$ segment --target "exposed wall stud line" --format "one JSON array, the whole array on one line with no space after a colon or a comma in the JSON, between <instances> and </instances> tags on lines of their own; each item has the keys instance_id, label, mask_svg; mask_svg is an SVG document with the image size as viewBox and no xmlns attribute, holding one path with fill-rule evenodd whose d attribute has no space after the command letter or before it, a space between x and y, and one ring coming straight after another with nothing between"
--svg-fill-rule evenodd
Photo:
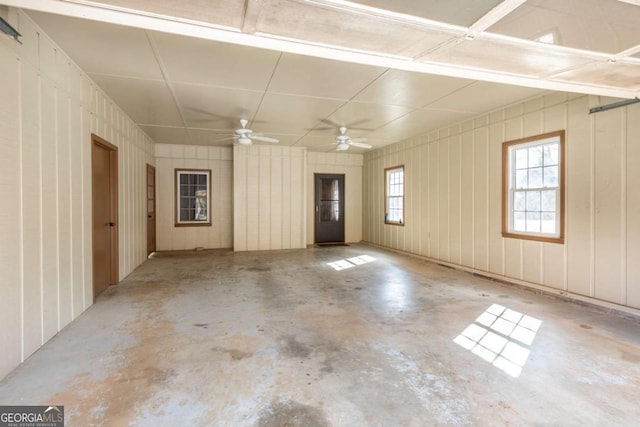
<instances>
[{"instance_id":1,"label":"exposed wall stud line","mask_svg":"<svg viewBox=\"0 0 640 427\"><path fill-rule=\"evenodd\" d=\"M628 108L624 108L621 112L621 134L622 138L621 145L621 159L620 157L621 167L620 171L621 173L620 179L621 191L621 243L620 241L621 249L621 281L620 285L621 299L620 304L627 305L627 218L627 145L628 141L627 134L628 112Z\"/></svg>"},{"instance_id":2,"label":"exposed wall stud line","mask_svg":"<svg viewBox=\"0 0 640 427\"><path fill-rule=\"evenodd\" d=\"M595 172L596 168L595 147L596 116L590 116L590 125L591 129L590 136L590 155L591 159L590 166L590 256L589 254L590 271L589 296L594 297L595 295L595 277L596 273L595 256L595 251L596 239L595 235L596 231L595 210L596 209L595 204L596 200L595 191Z\"/></svg>"},{"instance_id":3,"label":"exposed wall stud line","mask_svg":"<svg viewBox=\"0 0 640 427\"><path fill-rule=\"evenodd\" d=\"M568 154L568 149L566 146L570 139L569 128L569 103L564 101L563 108L563 121L567 134L565 141L565 152L563 153L565 166L565 190L564 195L565 201L565 243L563 246L563 282L564 280L563 288L565 291L569 291L569 271L568 267L569 263L568 246L569 226L568 215L566 211L569 205L568 201L569 177L570 176L569 171L571 164Z\"/></svg>"},{"instance_id":4,"label":"exposed wall stud line","mask_svg":"<svg viewBox=\"0 0 640 427\"><path fill-rule=\"evenodd\" d=\"M25 359L25 316L24 309L25 301L24 296L25 292L24 287L24 240L23 207L24 194L23 183L23 147L24 143L23 132L22 95L22 63L18 58L16 67L17 79L17 93L18 97L17 101L18 129L18 142L19 146L18 155L18 207L19 217L18 219L20 240L16 242L18 247L19 267L20 295L20 360L22 363Z\"/></svg>"}]
</instances>

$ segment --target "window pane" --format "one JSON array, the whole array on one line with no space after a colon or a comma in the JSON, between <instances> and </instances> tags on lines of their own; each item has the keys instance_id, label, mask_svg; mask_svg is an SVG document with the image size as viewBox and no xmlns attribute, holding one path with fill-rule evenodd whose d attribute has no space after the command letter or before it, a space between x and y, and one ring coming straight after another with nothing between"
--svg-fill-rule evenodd
<instances>
[{"instance_id":1,"label":"window pane","mask_svg":"<svg viewBox=\"0 0 640 427\"><path fill-rule=\"evenodd\" d=\"M557 165L558 163L558 151L559 145L556 143L552 144L548 144L543 147L544 155L544 166Z\"/></svg>"},{"instance_id":2,"label":"window pane","mask_svg":"<svg viewBox=\"0 0 640 427\"><path fill-rule=\"evenodd\" d=\"M513 201L514 210L519 211L525 211L526 209L526 193L524 192L514 192L514 196Z\"/></svg>"},{"instance_id":3,"label":"window pane","mask_svg":"<svg viewBox=\"0 0 640 427\"><path fill-rule=\"evenodd\" d=\"M557 187L558 185L558 166L551 166L547 167L544 167L544 187Z\"/></svg>"},{"instance_id":4,"label":"window pane","mask_svg":"<svg viewBox=\"0 0 640 427\"><path fill-rule=\"evenodd\" d=\"M527 212L526 215L526 231L529 232L540 232L541 228L540 219L540 213L536 212Z\"/></svg>"},{"instance_id":5,"label":"window pane","mask_svg":"<svg viewBox=\"0 0 640 427\"><path fill-rule=\"evenodd\" d=\"M514 212L514 222L513 226L515 231L526 231L526 229L525 212Z\"/></svg>"},{"instance_id":6,"label":"window pane","mask_svg":"<svg viewBox=\"0 0 640 427\"><path fill-rule=\"evenodd\" d=\"M555 233L556 231L556 214L554 213L543 213L542 216L542 226L541 231L544 233Z\"/></svg>"},{"instance_id":7,"label":"window pane","mask_svg":"<svg viewBox=\"0 0 640 427\"><path fill-rule=\"evenodd\" d=\"M180 174L180 184L188 184L188 175L184 174Z\"/></svg>"},{"instance_id":8,"label":"window pane","mask_svg":"<svg viewBox=\"0 0 640 427\"><path fill-rule=\"evenodd\" d=\"M541 192L539 191L531 191L526 193L526 210L529 211L540 211L541 197Z\"/></svg>"},{"instance_id":9,"label":"window pane","mask_svg":"<svg viewBox=\"0 0 640 427\"><path fill-rule=\"evenodd\" d=\"M528 150L528 166L529 168L542 166L542 146L536 146L534 147L530 147Z\"/></svg>"},{"instance_id":10,"label":"window pane","mask_svg":"<svg viewBox=\"0 0 640 427\"><path fill-rule=\"evenodd\" d=\"M541 192L542 196L541 210L548 212L556 212L556 190L546 190Z\"/></svg>"},{"instance_id":11,"label":"window pane","mask_svg":"<svg viewBox=\"0 0 640 427\"><path fill-rule=\"evenodd\" d=\"M198 184L202 186L206 186L207 182L207 177L205 174L202 174L198 175Z\"/></svg>"},{"instance_id":12,"label":"window pane","mask_svg":"<svg viewBox=\"0 0 640 427\"><path fill-rule=\"evenodd\" d=\"M529 184L528 188L538 188L542 187L543 182L542 179L542 168L531 168L527 171L529 171L529 180L528 184Z\"/></svg>"},{"instance_id":13,"label":"window pane","mask_svg":"<svg viewBox=\"0 0 640 427\"><path fill-rule=\"evenodd\" d=\"M527 155L528 150L526 149L519 149L515 150L515 168L518 169L522 169L527 168L528 164Z\"/></svg>"},{"instance_id":14,"label":"window pane","mask_svg":"<svg viewBox=\"0 0 640 427\"><path fill-rule=\"evenodd\" d=\"M527 169L522 169L524 170L516 170L515 174L516 176L515 183L515 187L519 189L527 188Z\"/></svg>"}]
</instances>

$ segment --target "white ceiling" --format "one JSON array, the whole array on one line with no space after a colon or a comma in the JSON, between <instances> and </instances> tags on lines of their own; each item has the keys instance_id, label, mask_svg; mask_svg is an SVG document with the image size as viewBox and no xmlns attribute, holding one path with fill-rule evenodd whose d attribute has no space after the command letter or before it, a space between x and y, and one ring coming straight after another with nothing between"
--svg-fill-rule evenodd
<instances>
[{"instance_id":1,"label":"white ceiling","mask_svg":"<svg viewBox=\"0 0 640 427\"><path fill-rule=\"evenodd\" d=\"M54 0L0 0L4 3L32 10L28 13L120 107L158 143L229 145L223 136L238 126L240 117L248 119L251 129L279 139L281 144L303 146L315 151L330 151L339 125L347 125L351 137L364 137L376 148L552 90L561 90L631 98L640 94L640 1L632 0L394 0L348 1L336 0L184 0L180 1L104 0L98 2ZM553 37L555 45L532 41L541 36Z\"/></svg>"}]
</instances>

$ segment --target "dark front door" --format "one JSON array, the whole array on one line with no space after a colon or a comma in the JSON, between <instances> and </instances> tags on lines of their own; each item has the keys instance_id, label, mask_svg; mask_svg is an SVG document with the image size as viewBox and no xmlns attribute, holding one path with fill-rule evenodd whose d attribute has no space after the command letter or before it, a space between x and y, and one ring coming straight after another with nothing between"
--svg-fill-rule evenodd
<instances>
[{"instance_id":1,"label":"dark front door","mask_svg":"<svg viewBox=\"0 0 640 427\"><path fill-rule=\"evenodd\" d=\"M344 197L344 175L330 174L315 174L315 243L344 242L344 208L345 204Z\"/></svg>"},{"instance_id":2,"label":"dark front door","mask_svg":"<svg viewBox=\"0 0 640 427\"><path fill-rule=\"evenodd\" d=\"M156 217L155 188L155 168L147 163L147 256L156 251Z\"/></svg>"}]
</instances>

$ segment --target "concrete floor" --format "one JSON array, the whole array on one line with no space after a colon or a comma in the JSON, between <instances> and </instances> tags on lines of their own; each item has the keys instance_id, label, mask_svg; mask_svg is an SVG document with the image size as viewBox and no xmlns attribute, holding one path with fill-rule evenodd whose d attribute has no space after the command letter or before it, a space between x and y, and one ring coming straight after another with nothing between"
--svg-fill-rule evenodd
<instances>
[{"instance_id":1,"label":"concrete floor","mask_svg":"<svg viewBox=\"0 0 640 427\"><path fill-rule=\"evenodd\" d=\"M224 250L160 254L144 264L119 285L108 289L87 311L0 383L0 404L64 404L68 426L106 425L111 426L326 426L523 425L639 425L640 416L640 323L592 308L579 305L364 245L288 251L237 253Z\"/></svg>"}]
</instances>

